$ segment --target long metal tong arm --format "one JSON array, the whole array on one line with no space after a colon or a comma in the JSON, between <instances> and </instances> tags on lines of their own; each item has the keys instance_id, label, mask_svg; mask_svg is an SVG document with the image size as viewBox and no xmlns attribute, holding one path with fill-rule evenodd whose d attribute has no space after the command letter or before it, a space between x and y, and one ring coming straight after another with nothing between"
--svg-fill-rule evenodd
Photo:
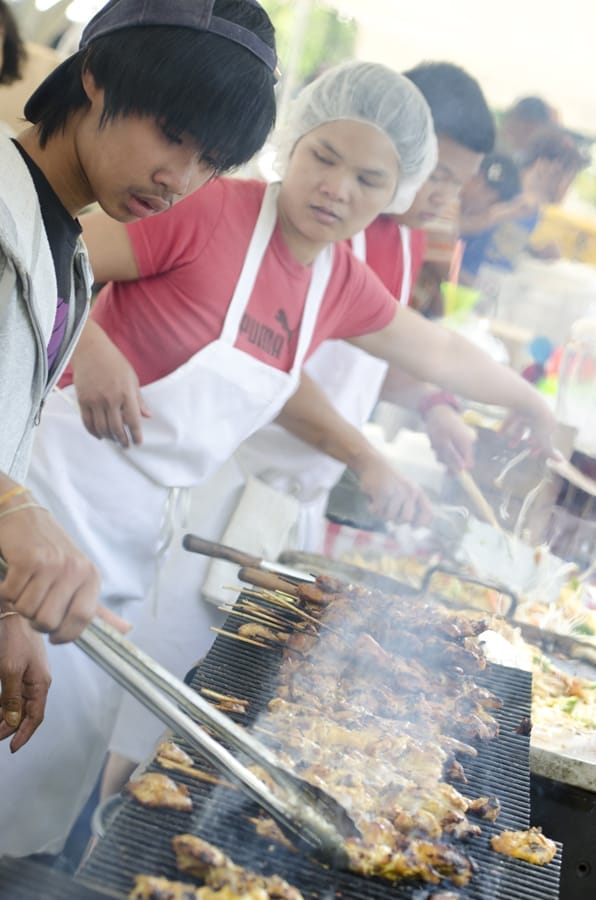
<instances>
[{"instance_id":1,"label":"long metal tong arm","mask_svg":"<svg viewBox=\"0 0 596 900\"><path fill-rule=\"evenodd\" d=\"M113 628L100 620L94 620L75 643L141 702L184 737L222 773L233 778L288 831L302 843L306 843L322 857L340 867L348 863L338 822L346 833L358 833L347 816L343 820L341 807L333 808L334 801L330 797L328 807L338 820L333 822L320 808L315 809L309 796L310 786L279 765L271 751L211 705L133 644L127 641ZM201 727L196 720L201 722L260 765L286 791L287 799L277 798L265 784Z\"/></svg>"},{"instance_id":2,"label":"long metal tong arm","mask_svg":"<svg viewBox=\"0 0 596 900\"><path fill-rule=\"evenodd\" d=\"M255 739L243 728L239 726L157 662L142 651L135 645L124 638L111 626L99 619L95 619L85 630L78 642L82 649L87 650L91 637L95 647L99 641L121 660L146 677L149 682L171 699L194 720L200 722L265 769L274 768L277 774L279 770L279 764L274 754L265 746Z\"/></svg>"}]
</instances>

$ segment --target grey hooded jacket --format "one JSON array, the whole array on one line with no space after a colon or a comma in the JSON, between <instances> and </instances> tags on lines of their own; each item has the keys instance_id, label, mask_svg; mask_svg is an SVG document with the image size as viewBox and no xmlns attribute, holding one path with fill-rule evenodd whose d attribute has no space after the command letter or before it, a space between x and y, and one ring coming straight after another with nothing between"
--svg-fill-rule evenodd
<instances>
[{"instance_id":1,"label":"grey hooded jacket","mask_svg":"<svg viewBox=\"0 0 596 900\"><path fill-rule=\"evenodd\" d=\"M73 261L73 272L67 331L50 381L48 381L47 348L55 318L57 298L57 285L51 253L43 224L38 197L28 170L18 150L8 138L0 137L0 470L17 481L23 481L28 468L34 427L40 416L44 398L60 377L82 328L88 309L92 278L84 243L79 239Z\"/></svg>"}]
</instances>

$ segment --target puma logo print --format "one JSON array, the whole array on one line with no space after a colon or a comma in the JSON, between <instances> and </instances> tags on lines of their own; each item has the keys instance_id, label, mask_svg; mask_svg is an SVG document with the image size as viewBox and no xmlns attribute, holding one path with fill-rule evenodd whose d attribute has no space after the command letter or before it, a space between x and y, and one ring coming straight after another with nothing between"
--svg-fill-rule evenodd
<instances>
[{"instance_id":1,"label":"puma logo print","mask_svg":"<svg viewBox=\"0 0 596 900\"><path fill-rule=\"evenodd\" d=\"M273 321L279 323L285 335L274 330L245 313L242 319L240 327L240 333L244 334L249 342L262 350L269 356L280 359L286 341L289 349L294 335L297 329L291 329L288 324L284 309L279 309Z\"/></svg>"},{"instance_id":2,"label":"puma logo print","mask_svg":"<svg viewBox=\"0 0 596 900\"><path fill-rule=\"evenodd\" d=\"M292 341L294 335L296 331L296 328L292 329L289 326L285 311L284 309L279 309L275 317L275 321L279 323L282 328L286 333L287 337L288 346L291 346Z\"/></svg>"}]
</instances>

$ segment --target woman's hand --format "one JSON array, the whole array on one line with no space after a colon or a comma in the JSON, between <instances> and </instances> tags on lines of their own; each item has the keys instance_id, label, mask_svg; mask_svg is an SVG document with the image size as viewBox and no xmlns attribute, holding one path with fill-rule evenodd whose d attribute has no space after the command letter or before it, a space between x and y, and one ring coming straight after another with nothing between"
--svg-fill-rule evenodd
<instances>
[{"instance_id":1,"label":"woman's hand","mask_svg":"<svg viewBox=\"0 0 596 900\"><path fill-rule=\"evenodd\" d=\"M73 378L83 422L87 430L98 439L106 438L117 441L123 448L128 448L131 442L138 445L142 443L142 418L152 415L143 400L136 372L126 358L96 323L90 320L85 327L84 335L71 360Z\"/></svg>"},{"instance_id":2,"label":"woman's hand","mask_svg":"<svg viewBox=\"0 0 596 900\"><path fill-rule=\"evenodd\" d=\"M384 522L407 523L417 526L430 524L433 516L433 511L428 497L418 486L402 477L388 461L379 453L373 452L360 462L357 472L361 489L369 499L370 511L375 517Z\"/></svg>"},{"instance_id":3,"label":"woman's hand","mask_svg":"<svg viewBox=\"0 0 596 900\"><path fill-rule=\"evenodd\" d=\"M437 404L428 410L424 416L426 428L433 449L440 462L444 463L452 473L457 473L464 469L471 469L474 464L474 446L476 439L476 432L465 423L461 416L452 406L445 404Z\"/></svg>"},{"instance_id":4,"label":"woman's hand","mask_svg":"<svg viewBox=\"0 0 596 900\"><path fill-rule=\"evenodd\" d=\"M43 720L47 696L51 680L43 639L31 629L28 623L18 615L11 615L0 619L0 741L12 736L10 748L13 753L19 750L31 737Z\"/></svg>"},{"instance_id":5,"label":"woman's hand","mask_svg":"<svg viewBox=\"0 0 596 900\"><path fill-rule=\"evenodd\" d=\"M535 455L542 455L556 459L561 458L561 453L553 446L553 435L557 425L555 416L537 391L535 391L532 405L524 410L511 411L501 427L500 434L513 447L517 447L524 440L528 440Z\"/></svg>"}]
</instances>

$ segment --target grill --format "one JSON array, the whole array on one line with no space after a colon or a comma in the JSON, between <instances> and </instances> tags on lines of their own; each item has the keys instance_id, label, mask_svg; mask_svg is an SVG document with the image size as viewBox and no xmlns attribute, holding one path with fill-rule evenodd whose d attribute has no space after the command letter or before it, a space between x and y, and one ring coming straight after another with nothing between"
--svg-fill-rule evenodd
<instances>
[{"instance_id":1,"label":"grill","mask_svg":"<svg viewBox=\"0 0 596 900\"><path fill-rule=\"evenodd\" d=\"M378 879L365 879L355 874L328 870L302 853L289 850L256 834L247 817L257 815L257 806L236 790L204 783L176 771L175 779L187 785L194 801L192 814L142 808L127 797L80 873L78 879L90 886L107 886L125 895L131 889L136 874L154 874L180 880L169 841L175 833L190 831L220 846L235 862L264 874L279 874L300 889L306 898L356 900L381 898L423 900L439 890L423 883L392 883ZM518 670L491 665L474 679L503 699L503 709L494 711L501 727L499 738L479 746L479 757L464 762L468 785L456 784L459 791L470 796L497 794L503 808L496 824L482 821L482 835L460 846L478 865L478 873L467 887L455 889L458 897L479 900L555 900L559 895L561 849L550 865L542 868L496 854L490 847L490 836L506 828L524 829L530 826L530 801L529 738L518 732L519 725L530 716L531 675ZM274 693L281 651L265 650L220 635L201 664L191 671L186 679L196 691L205 688L249 700L247 715L233 715L234 719L250 725ZM232 631L243 622L231 613L225 629ZM208 766L198 759L197 767L208 771ZM149 769L160 771L153 763ZM188 750L183 741L176 741Z\"/></svg>"},{"instance_id":2,"label":"grill","mask_svg":"<svg viewBox=\"0 0 596 900\"><path fill-rule=\"evenodd\" d=\"M109 898L120 897L121 895L113 892L109 893L89 888L74 882L70 877L50 869L45 865L19 859L0 861L0 899L5 900L105 900Z\"/></svg>"}]
</instances>

